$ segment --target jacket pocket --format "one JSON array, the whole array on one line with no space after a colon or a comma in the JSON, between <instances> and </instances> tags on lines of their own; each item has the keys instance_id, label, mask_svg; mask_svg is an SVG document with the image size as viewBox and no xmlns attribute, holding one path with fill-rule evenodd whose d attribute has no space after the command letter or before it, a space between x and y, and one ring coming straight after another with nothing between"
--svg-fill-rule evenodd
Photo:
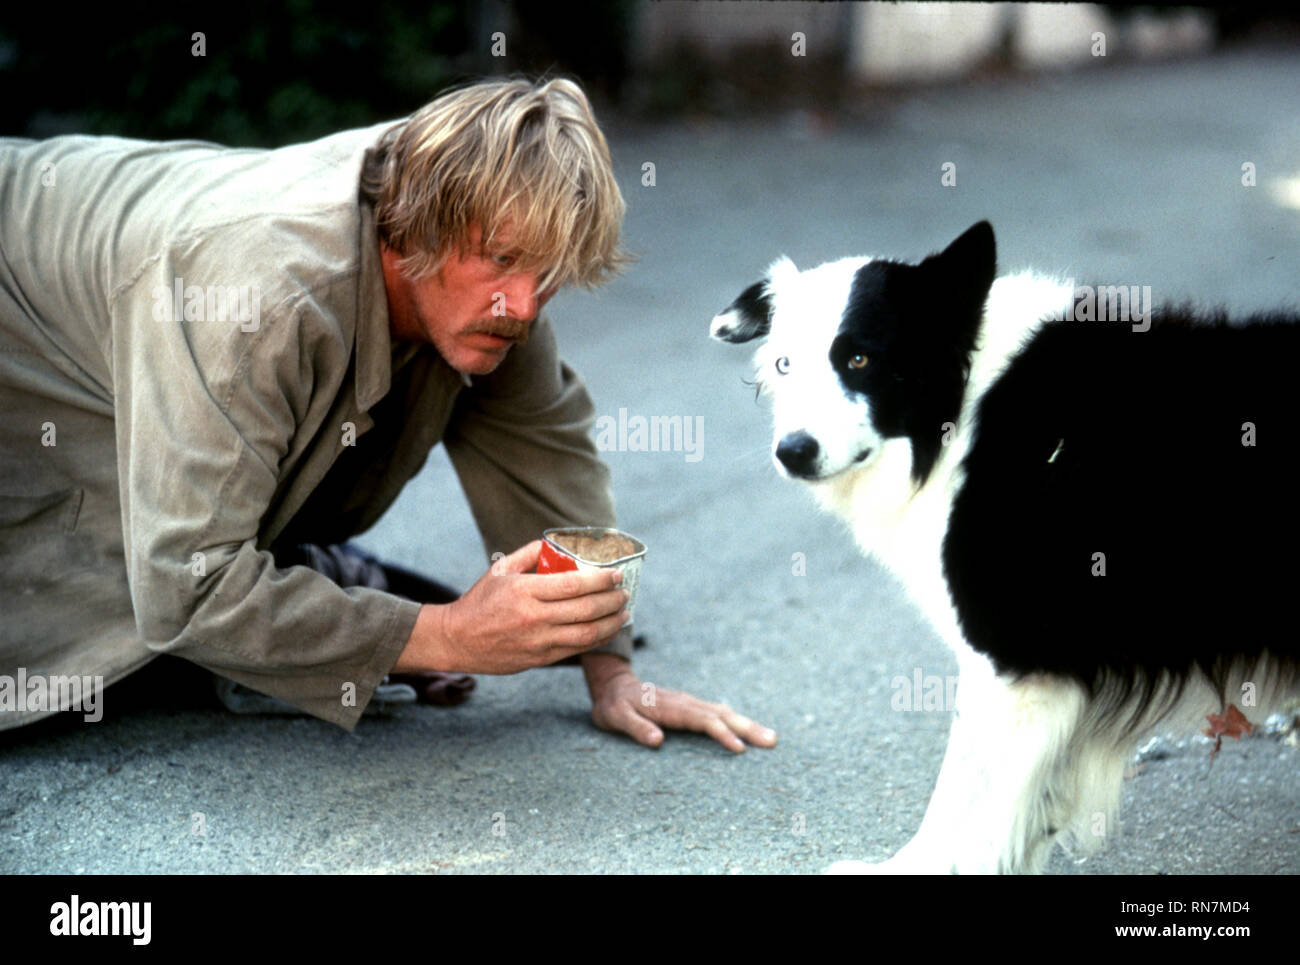
<instances>
[{"instance_id":1,"label":"jacket pocket","mask_svg":"<svg viewBox=\"0 0 1300 965\"><path fill-rule=\"evenodd\" d=\"M69 533L75 531L85 490L73 488L38 496L23 496L0 493L0 532L6 529L18 529L25 533Z\"/></svg>"},{"instance_id":2,"label":"jacket pocket","mask_svg":"<svg viewBox=\"0 0 1300 965\"><path fill-rule=\"evenodd\" d=\"M31 606L36 599L54 599L48 591L71 576L101 565L93 537L84 524L78 530L85 490L74 488L37 496L21 495L0 492L0 613L19 614L24 611L17 605Z\"/></svg>"}]
</instances>

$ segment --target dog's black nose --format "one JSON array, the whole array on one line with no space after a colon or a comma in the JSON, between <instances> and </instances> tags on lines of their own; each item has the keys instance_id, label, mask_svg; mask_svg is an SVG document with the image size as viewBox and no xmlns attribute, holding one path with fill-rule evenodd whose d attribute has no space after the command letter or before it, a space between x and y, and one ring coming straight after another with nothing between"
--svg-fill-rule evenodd
<instances>
[{"instance_id":1,"label":"dog's black nose","mask_svg":"<svg viewBox=\"0 0 1300 965\"><path fill-rule=\"evenodd\" d=\"M792 476L806 477L814 475L813 467L820 450L818 442L804 430L788 434L777 444L775 456Z\"/></svg>"}]
</instances>

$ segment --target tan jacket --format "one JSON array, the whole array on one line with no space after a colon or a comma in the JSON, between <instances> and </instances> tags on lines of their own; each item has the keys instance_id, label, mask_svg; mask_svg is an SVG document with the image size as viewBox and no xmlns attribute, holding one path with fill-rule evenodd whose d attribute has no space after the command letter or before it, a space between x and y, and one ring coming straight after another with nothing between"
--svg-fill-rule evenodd
<instances>
[{"instance_id":1,"label":"tan jacket","mask_svg":"<svg viewBox=\"0 0 1300 965\"><path fill-rule=\"evenodd\" d=\"M226 149L200 142L153 143L113 138L65 137L44 141L0 140L0 673L100 675L110 684L162 653L175 654L350 729L411 633L420 606L374 589L342 589L306 567L275 568L268 548L278 537L329 544L374 524L440 440L448 449L489 552L511 552L553 525L615 523L608 474L589 437L594 408L580 380L559 360L551 326L540 318L527 345L515 347L495 373L466 382L432 349L391 344L373 209L357 200L363 155L388 124L271 151ZM0 712L0 730L46 714ZM626 631L608 649L630 655Z\"/></svg>"}]
</instances>

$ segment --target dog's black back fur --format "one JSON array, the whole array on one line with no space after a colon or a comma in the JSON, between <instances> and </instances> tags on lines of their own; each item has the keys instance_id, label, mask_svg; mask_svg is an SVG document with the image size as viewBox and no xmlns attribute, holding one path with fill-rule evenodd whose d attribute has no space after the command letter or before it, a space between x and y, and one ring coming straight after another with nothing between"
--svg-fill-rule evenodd
<instances>
[{"instance_id":1,"label":"dog's black back fur","mask_svg":"<svg viewBox=\"0 0 1300 965\"><path fill-rule=\"evenodd\" d=\"M980 401L964 484L954 502L944 549L945 574L967 639L1006 672L1065 675L1094 690L1104 683L1132 684L1147 699L1162 670L1179 677L1197 668L1220 686L1231 660L1273 655L1293 679L1300 660L1300 638L1293 625L1300 531L1296 507L1295 432L1300 411L1294 379L1300 356L1300 326L1276 316L1250 318L1240 329L1182 308L1154 314L1149 332L1111 323L1062 321L1046 324Z\"/></svg>"}]
</instances>

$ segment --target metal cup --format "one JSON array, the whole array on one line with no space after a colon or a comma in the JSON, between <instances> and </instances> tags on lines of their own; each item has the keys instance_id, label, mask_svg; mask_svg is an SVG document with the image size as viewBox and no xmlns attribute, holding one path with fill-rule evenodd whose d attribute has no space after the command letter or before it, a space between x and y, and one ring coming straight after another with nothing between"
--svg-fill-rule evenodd
<instances>
[{"instance_id":1,"label":"metal cup","mask_svg":"<svg viewBox=\"0 0 1300 965\"><path fill-rule=\"evenodd\" d=\"M642 565L646 552L646 545L629 534L609 527L558 527L544 530L542 547L537 568L537 573L546 573L588 569L616 569L623 573L622 587L629 595L627 610L632 613L636 599ZM603 537L618 536L634 544L635 551L608 562L603 562L586 559L557 542L556 537L564 538L565 534L599 539Z\"/></svg>"}]
</instances>

